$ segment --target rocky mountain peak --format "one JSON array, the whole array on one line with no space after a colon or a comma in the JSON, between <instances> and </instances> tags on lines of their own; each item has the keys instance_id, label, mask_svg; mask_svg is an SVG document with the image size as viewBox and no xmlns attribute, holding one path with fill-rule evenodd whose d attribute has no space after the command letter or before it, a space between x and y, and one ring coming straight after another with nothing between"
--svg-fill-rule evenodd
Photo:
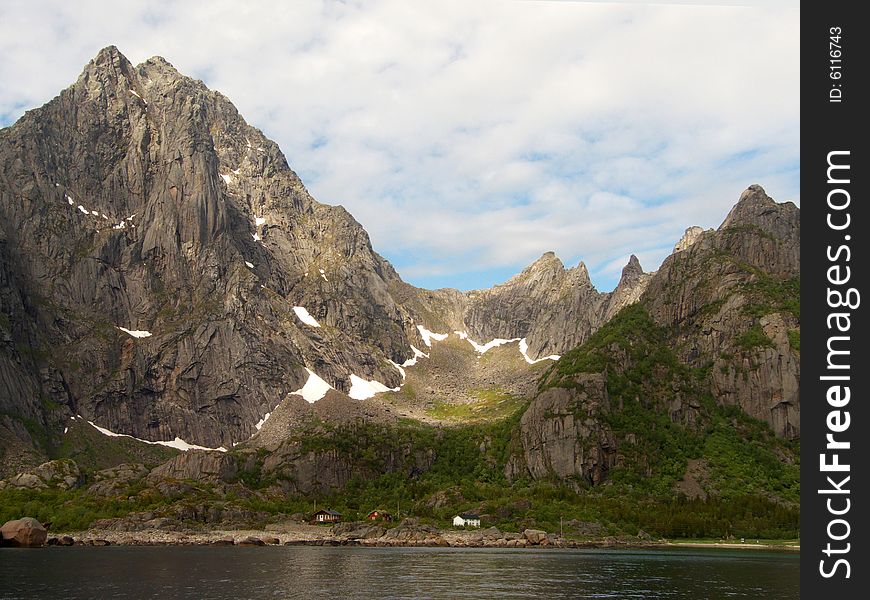
<instances>
[{"instance_id":1,"label":"rocky mountain peak","mask_svg":"<svg viewBox=\"0 0 870 600\"><path fill-rule=\"evenodd\" d=\"M620 282L621 283L635 280L644 274L642 267L636 255L631 254L628 262L622 271Z\"/></svg>"},{"instance_id":2,"label":"rocky mountain peak","mask_svg":"<svg viewBox=\"0 0 870 600\"><path fill-rule=\"evenodd\" d=\"M90 62L88 66L99 68L113 67L118 68L125 64L129 65L130 63L128 59L124 56L116 46L110 45L100 50L97 54Z\"/></svg>"},{"instance_id":3,"label":"rocky mountain peak","mask_svg":"<svg viewBox=\"0 0 870 600\"><path fill-rule=\"evenodd\" d=\"M745 190L720 226L720 229L742 225L752 225L761 226L770 221L770 217L778 212L780 207L787 208L787 205L795 206L790 203L778 204L766 194L765 190L759 184L753 184Z\"/></svg>"},{"instance_id":4,"label":"rocky mountain peak","mask_svg":"<svg viewBox=\"0 0 870 600\"><path fill-rule=\"evenodd\" d=\"M673 251L674 253L684 251L696 242L704 232L703 228L696 226L691 226L685 230L684 234L674 247Z\"/></svg>"},{"instance_id":5,"label":"rocky mountain peak","mask_svg":"<svg viewBox=\"0 0 870 600\"><path fill-rule=\"evenodd\" d=\"M636 255L632 254L623 270L618 285L608 297L603 315L602 322L606 322L623 308L638 301L649 282L651 274L644 273L643 269Z\"/></svg>"},{"instance_id":6,"label":"rocky mountain peak","mask_svg":"<svg viewBox=\"0 0 870 600\"><path fill-rule=\"evenodd\" d=\"M545 272L564 272L565 268L563 263L553 251L548 251L523 270L520 274L520 277Z\"/></svg>"}]
</instances>

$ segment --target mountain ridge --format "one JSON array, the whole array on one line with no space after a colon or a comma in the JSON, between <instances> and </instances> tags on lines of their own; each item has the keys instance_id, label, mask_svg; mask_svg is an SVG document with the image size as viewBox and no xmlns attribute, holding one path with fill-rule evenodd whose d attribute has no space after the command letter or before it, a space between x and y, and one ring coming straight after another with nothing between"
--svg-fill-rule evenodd
<instances>
[{"instance_id":1,"label":"mountain ridge","mask_svg":"<svg viewBox=\"0 0 870 600\"><path fill-rule=\"evenodd\" d=\"M594 289L584 262L567 269L552 251L504 283L484 291L422 290L404 282L389 262L375 252L363 227L345 209L316 202L275 144L245 122L228 98L181 74L166 60L155 56L134 67L113 45L100 51L70 88L0 132L0 194L5 225L0 227L3 336L0 371L6 392L0 394L0 446L43 449L25 460L29 465L60 439L67 419L78 414L110 430L151 441L179 438L204 446L228 448L249 438L280 402L305 387L313 371L331 387L336 410L362 416L383 410L377 402L349 399L356 379L391 389L404 385L403 366L428 348L420 327L448 335L457 330L481 345L495 339L524 340L528 359L559 355L581 344L624 307L642 299L652 278L632 255L615 290L603 294ZM752 197L741 210L728 217L737 225L755 216L775 235L783 229ZM785 258L776 272L787 271L794 261ZM144 332L135 338L124 331Z\"/></svg>"}]
</instances>

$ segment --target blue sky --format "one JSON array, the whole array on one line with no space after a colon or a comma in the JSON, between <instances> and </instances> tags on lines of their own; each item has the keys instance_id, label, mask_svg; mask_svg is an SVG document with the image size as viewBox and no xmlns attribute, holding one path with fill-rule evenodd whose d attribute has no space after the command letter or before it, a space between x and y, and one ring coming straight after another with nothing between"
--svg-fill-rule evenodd
<instances>
[{"instance_id":1,"label":"blue sky","mask_svg":"<svg viewBox=\"0 0 870 600\"><path fill-rule=\"evenodd\" d=\"M317 200L345 206L369 231L375 249L389 259L407 281L425 287L479 288L503 281L550 249L569 267L584 260L598 289L611 290L630 254L637 254L646 270L655 270L688 226L717 227L746 186L759 182L775 200L799 202L799 10L796 2L777 0L660 3L540 1L421 2L375 0L368 2L124 2L0 2L0 124L6 125L69 85L100 48L113 43L135 63L157 54L231 98L248 121L276 141Z\"/></svg>"}]
</instances>

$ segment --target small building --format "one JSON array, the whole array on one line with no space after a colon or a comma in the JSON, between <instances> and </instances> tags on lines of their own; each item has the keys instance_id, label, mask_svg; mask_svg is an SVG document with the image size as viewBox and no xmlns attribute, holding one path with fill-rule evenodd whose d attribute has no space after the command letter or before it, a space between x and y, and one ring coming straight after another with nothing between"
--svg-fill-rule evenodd
<instances>
[{"instance_id":1,"label":"small building","mask_svg":"<svg viewBox=\"0 0 870 600\"><path fill-rule=\"evenodd\" d=\"M321 509L313 514L311 520L312 523L335 523L340 522L343 515L339 512L327 509Z\"/></svg>"},{"instance_id":2,"label":"small building","mask_svg":"<svg viewBox=\"0 0 870 600\"><path fill-rule=\"evenodd\" d=\"M391 514L385 511L381 510L373 510L367 515L367 519L373 521L378 520L392 522L393 518Z\"/></svg>"},{"instance_id":3,"label":"small building","mask_svg":"<svg viewBox=\"0 0 870 600\"><path fill-rule=\"evenodd\" d=\"M462 514L458 515L453 518L453 525L456 527L480 527L481 523L479 515L467 513Z\"/></svg>"}]
</instances>

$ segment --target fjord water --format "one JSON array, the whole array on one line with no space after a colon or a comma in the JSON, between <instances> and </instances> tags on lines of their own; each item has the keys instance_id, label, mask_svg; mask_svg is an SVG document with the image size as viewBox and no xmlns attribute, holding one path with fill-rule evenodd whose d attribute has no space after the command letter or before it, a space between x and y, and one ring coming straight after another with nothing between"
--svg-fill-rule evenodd
<instances>
[{"instance_id":1,"label":"fjord water","mask_svg":"<svg viewBox=\"0 0 870 600\"><path fill-rule=\"evenodd\" d=\"M35 550L3 549L0 553L0 599L65 598L69 600L100 598L158 599L333 598L451 599L458 598L670 598L699 600L705 598L795 599L799 597L799 558L798 554L721 550L652 550L648 551L568 550L535 551L500 549L310 547L277 547L257 548L192 546L188 547L78 547Z\"/></svg>"}]
</instances>

